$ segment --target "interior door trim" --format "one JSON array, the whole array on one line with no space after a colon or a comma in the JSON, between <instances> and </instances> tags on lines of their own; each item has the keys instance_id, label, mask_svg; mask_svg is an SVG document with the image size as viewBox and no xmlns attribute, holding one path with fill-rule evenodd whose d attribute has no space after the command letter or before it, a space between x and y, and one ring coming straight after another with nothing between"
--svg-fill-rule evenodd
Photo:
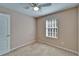
<instances>
[{"instance_id":1,"label":"interior door trim","mask_svg":"<svg viewBox=\"0 0 79 59\"><path fill-rule=\"evenodd\" d=\"M7 21L8 25L7 23L8 27L7 30L8 28L8 33L6 34L10 34L11 35L11 34L10 27L11 22L10 21L10 15L5 13L0 13L0 15L3 15L8 17L8 21L7 19L8 23ZM9 42L8 45L8 51L5 52L0 54L1 55L2 55L10 51L11 49L11 42L10 44L11 40L11 36L10 37L8 41Z\"/></svg>"}]
</instances>

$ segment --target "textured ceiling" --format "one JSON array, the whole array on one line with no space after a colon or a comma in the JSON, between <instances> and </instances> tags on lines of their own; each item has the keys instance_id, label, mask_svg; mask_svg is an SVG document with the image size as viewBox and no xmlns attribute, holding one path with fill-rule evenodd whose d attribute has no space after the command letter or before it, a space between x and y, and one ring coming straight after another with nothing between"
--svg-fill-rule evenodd
<instances>
[{"instance_id":1,"label":"textured ceiling","mask_svg":"<svg viewBox=\"0 0 79 59\"><path fill-rule=\"evenodd\" d=\"M30 16L37 17L46 15L52 13L66 9L70 8L75 7L79 4L77 3L52 3L52 5L51 6L43 7L38 11L36 12L35 10L34 12L31 6L29 9L25 9L26 5L27 6L29 5L26 3L22 4L24 3L0 3L1 8L2 7L5 7L19 12L23 13Z\"/></svg>"}]
</instances>

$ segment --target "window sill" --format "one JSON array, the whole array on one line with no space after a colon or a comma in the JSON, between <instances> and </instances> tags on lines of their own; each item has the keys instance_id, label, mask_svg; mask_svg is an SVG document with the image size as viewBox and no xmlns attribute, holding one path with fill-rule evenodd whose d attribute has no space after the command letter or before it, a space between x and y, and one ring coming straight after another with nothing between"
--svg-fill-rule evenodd
<instances>
[{"instance_id":1,"label":"window sill","mask_svg":"<svg viewBox=\"0 0 79 59\"><path fill-rule=\"evenodd\" d=\"M59 39L56 37L45 37L48 39Z\"/></svg>"}]
</instances>

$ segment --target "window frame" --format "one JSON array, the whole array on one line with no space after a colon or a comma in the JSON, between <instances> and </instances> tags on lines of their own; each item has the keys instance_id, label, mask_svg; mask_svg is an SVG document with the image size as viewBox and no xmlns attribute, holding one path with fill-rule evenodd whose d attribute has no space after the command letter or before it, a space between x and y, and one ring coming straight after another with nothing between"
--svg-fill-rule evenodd
<instances>
[{"instance_id":1,"label":"window frame","mask_svg":"<svg viewBox=\"0 0 79 59\"><path fill-rule=\"evenodd\" d=\"M49 17L45 19L45 36L46 36L46 38L54 38L54 39L57 39L58 38L58 20L55 17ZM52 26L52 27L49 27L47 28L47 26L46 26L46 21L52 20L51 21L56 21L56 23L54 24L55 25L55 27ZM51 32L47 32L48 29L52 29ZM50 33L51 35L49 35L47 33ZM53 30L55 29L55 31L52 31ZM54 32L52 33L52 32ZM52 33L52 34L51 33ZM54 34L53 34L54 33Z\"/></svg>"}]
</instances>

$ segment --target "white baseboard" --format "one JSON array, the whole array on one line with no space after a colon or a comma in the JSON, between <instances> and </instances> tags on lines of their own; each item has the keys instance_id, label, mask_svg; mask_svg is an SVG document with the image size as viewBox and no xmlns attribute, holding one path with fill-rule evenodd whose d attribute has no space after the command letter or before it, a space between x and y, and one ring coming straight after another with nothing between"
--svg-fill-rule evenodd
<instances>
[{"instance_id":1,"label":"white baseboard","mask_svg":"<svg viewBox=\"0 0 79 59\"><path fill-rule=\"evenodd\" d=\"M63 50L73 53L77 55L79 55L78 52L70 49L58 46L50 43L46 41L42 41L44 40L38 42L43 43L44 43L51 46L62 49Z\"/></svg>"},{"instance_id":2,"label":"white baseboard","mask_svg":"<svg viewBox=\"0 0 79 59\"><path fill-rule=\"evenodd\" d=\"M5 52L0 54L0 56L10 52L10 50L9 50Z\"/></svg>"},{"instance_id":3,"label":"white baseboard","mask_svg":"<svg viewBox=\"0 0 79 59\"><path fill-rule=\"evenodd\" d=\"M24 46L28 45L35 42L35 40L32 40L20 46L14 48L9 51L11 51L16 50L14 49L20 48Z\"/></svg>"},{"instance_id":4,"label":"white baseboard","mask_svg":"<svg viewBox=\"0 0 79 59\"><path fill-rule=\"evenodd\" d=\"M3 55L11 52L12 51L13 51L22 47L26 46L35 42L35 40L33 40L29 41L29 42L17 47L13 48L6 52L0 55Z\"/></svg>"},{"instance_id":5,"label":"white baseboard","mask_svg":"<svg viewBox=\"0 0 79 59\"><path fill-rule=\"evenodd\" d=\"M55 45L45 41L38 41L38 42L47 44L48 45L58 48L62 49L69 52L79 55L79 53L76 51L66 48ZM2 54L0 54L0 55L4 55L5 54L10 53L10 52L22 47L33 43L37 41L33 40L31 40L31 41L27 43L17 47L12 49L11 50L6 52Z\"/></svg>"}]
</instances>

